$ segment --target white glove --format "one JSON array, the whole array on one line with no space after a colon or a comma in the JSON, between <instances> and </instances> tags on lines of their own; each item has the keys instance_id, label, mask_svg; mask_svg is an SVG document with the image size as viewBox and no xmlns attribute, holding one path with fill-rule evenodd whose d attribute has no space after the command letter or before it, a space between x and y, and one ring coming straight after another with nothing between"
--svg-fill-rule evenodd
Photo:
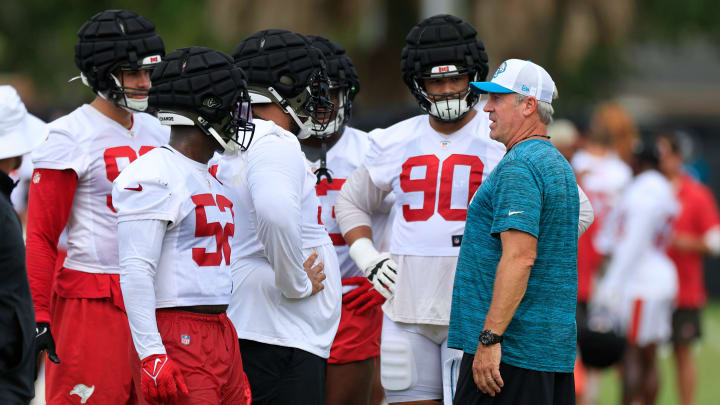
<instances>
[{"instance_id":1,"label":"white glove","mask_svg":"<svg viewBox=\"0 0 720 405\"><path fill-rule=\"evenodd\" d=\"M349 254L356 264L361 269L378 292L383 295L386 299L390 299L394 293L397 274L397 265L392 259L390 253L387 252L381 253L376 250L371 240L367 238L360 238L353 243L349 249Z\"/></svg>"}]
</instances>

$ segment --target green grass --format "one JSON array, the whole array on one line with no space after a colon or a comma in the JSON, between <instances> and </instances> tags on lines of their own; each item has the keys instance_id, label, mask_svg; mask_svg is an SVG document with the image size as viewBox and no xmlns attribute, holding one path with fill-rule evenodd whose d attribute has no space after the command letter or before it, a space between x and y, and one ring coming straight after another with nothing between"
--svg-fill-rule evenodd
<instances>
[{"instance_id":1,"label":"green grass","mask_svg":"<svg viewBox=\"0 0 720 405\"><path fill-rule=\"evenodd\" d=\"M709 303L702 314L702 327L703 337L694 350L698 377L698 383L696 395L696 404L700 405L707 404L720 404L720 301L714 301ZM674 366L671 347L667 346L660 349L660 389L657 405L674 405L679 403L676 387ZM597 405L608 405L620 403L620 385L616 370L609 370L603 373L597 401Z\"/></svg>"}]
</instances>

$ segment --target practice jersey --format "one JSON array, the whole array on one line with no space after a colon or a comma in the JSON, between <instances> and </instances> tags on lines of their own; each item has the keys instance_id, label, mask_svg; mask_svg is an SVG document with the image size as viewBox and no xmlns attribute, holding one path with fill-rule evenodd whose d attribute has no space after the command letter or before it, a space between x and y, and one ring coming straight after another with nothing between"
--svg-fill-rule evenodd
<instances>
[{"instance_id":1,"label":"practice jersey","mask_svg":"<svg viewBox=\"0 0 720 405\"><path fill-rule=\"evenodd\" d=\"M229 197L228 190L209 173L207 165L193 160L167 146L163 146L149 152L127 168L117 177L113 191L113 200L118 213L118 222L140 220L159 220L168 222L162 245L161 255L155 273L154 284L157 308L200 305L229 305L233 285L230 268L232 252L231 240L235 234L234 218L239 214Z\"/></svg>"},{"instance_id":2,"label":"practice jersey","mask_svg":"<svg viewBox=\"0 0 720 405\"><path fill-rule=\"evenodd\" d=\"M627 297L650 299L673 299L677 286L675 268L665 251L670 239L673 220L680 209L669 181L657 171L649 170L638 175L628 186L621 196L616 206L611 212L595 240L597 251L611 255L605 275L598 285L601 297L607 297L617 293Z\"/></svg>"},{"instance_id":3,"label":"practice jersey","mask_svg":"<svg viewBox=\"0 0 720 405\"><path fill-rule=\"evenodd\" d=\"M336 256L324 226L318 223L318 201L315 190L316 178L308 166L296 137L270 121L254 120L256 126L253 141L249 149L234 156L215 156L211 162L211 169L221 181L231 187L238 214L236 224L237 265L233 264L232 271L235 288L228 313L240 338L281 346L299 348L327 359L340 320L341 282ZM312 287L301 263L313 252L320 254L316 262L323 262L326 276L323 290L310 297Z\"/></svg>"},{"instance_id":4,"label":"practice jersey","mask_svg":"<svg viewBox=\"0 0 720 405\"><path fill-rule=\"evenodd\" d=\"M36 169L74 170L77 174L78 182L67 227L68 235L68 252L63 266L71 269L92 273L119 273L117 239L117 215L112 202L112 183L126 166L155 147L167 143L170 129L162 126L156 118L144 113L133 113L133 126L129 130L87 104L50 123L48 139L32 152L32 160Z\"/></svg>"},{"instance_id":5,"label":"practice jersey","mask_svg":"<svg viewBox=\"0 0 720 405\"><path fill-rule=\"evenodd\" d=\"M590 298L592 292L595 273L601 264L602 256L594 249L593 240L608 214L617 201L622 191L632 179L631 169L613 153L608 153L604 156L596 156L581 150L576 153L571 162L579 183L585 192L592 205L595 219L592 225L580 238L578 242L578 299L582 302L587 302Z\"/></svg>"},{"instance_id":6,"label":"practice jersey","mask_svg":"<svg viewBox=\"0 0 720 405\"><path fill-rule=\"evenodd\" d=\"M355 128L346 127L340 139L328 150L326 164L332 175L332 183L325 178L314 187L320 203L318 210L318 222L325 227L334 246L338 257L342 279L365 276L349 255L349 248L336 221L335 210L335 200L344 183L354 170L361 165L369 147L369 141L368 134ZM373 237L376 247L380 248L387 230L386 226L389 214L374 214L372 218L372 227ZM388 210L394 201L394 197L391 193L385 200ZM319 161L315 162L308 162L313 172L319 168Z\"/></svg>"},{"instance_id":7,"label":"practice jersey","mask_svg":"<svg viewBox=\"0 0 720 405\"><path fill-rule=\"evenodd\" d=\"M502 143L490 139L488 114L482 111L483 102L476 107L477 115L459 130L449 135L437 132L430 126L429 115L421 115L405 120L386 129L378 129L370 132L370 148L364 163L374 184L381 190L392 191L396 197L395 207L398 212L393 221L390 250L393 254L424 256L457 256L464 231L468 203L481 183L503 157L506 149Z\"/></svg>"}]
</instances>

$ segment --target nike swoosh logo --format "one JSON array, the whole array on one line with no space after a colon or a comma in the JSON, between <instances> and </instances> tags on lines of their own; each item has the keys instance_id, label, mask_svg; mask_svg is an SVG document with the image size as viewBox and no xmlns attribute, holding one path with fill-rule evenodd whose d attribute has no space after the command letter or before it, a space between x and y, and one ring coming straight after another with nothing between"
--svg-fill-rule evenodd
<instances>
[{"instance_id":1,"label":"nike swoosh logo","mask_svg":"<svg viewBox=\"0 0 720 405\"><path fill-rule=\"evenodd\" d=\"M525 212L523 211L509 211L508 216L510 216L521 213Z\"/></svg>"},{"instance_id":2,"label":"nike swoosh logo","mask_svg":"<svg viewBox=\"0 0 720 405\"><path fill-rule=\"evenodd\" d=\"M155 362L153 371L153 375L155 375L156 374L157 366L159 362L163 362L162 361L161 359L155 359Z\"/></svg>"},{"instance_id":3,"label":"nike swoosh logo","mask_svg":"<svg viewBox=\"0 0 720 405\"><path fill-rule=\"evenodd\" d=\"M127 190L136 191L142 191L143 188L142 185L138 185L138 187L130 188L132 187L128 187L124 188Z\"/></svg>"},{"instance_id":4,"label":"nike swoosh logo","mask_svg":"<svg viewBox=\"0 0 720 405\"><path fill-rule=\"evenodd\" d=\"M47 332L47 327L43 327L42 330L38 331L37 330L36 338L39 337Z\"/></svg>"}]
</instances>

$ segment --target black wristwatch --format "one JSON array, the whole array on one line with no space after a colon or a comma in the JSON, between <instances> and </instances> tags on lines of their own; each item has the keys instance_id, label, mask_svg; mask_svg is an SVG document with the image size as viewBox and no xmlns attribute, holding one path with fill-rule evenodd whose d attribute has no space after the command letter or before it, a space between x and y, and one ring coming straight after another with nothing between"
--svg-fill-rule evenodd
<instances>
[{"instance_id":1,"label":"black wristwatch","mask_svg":"<svg viewBox=\"0 0 720 405\"><path fill-rule=\"evenodd\" d=\"M491 330L487 329L482 331L479 337L479 342L484 346L488 346L503 342L503 336L493 333Z\"/></svg>"}]
</instances>

